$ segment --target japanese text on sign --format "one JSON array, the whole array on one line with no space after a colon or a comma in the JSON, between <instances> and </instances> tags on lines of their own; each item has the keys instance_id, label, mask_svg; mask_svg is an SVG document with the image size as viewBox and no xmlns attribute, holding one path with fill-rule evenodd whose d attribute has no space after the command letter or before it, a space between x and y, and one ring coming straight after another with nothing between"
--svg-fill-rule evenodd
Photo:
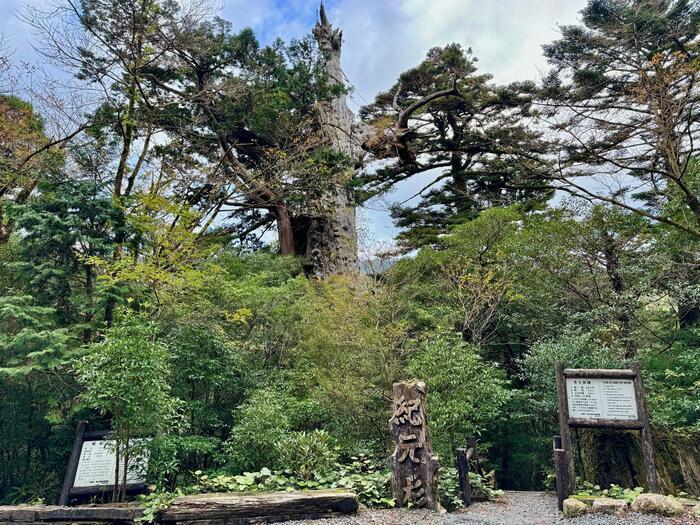
<instances>
[{"instance_id":1,"label":"japanese text on sign","mask_svg":"<svg viewBox=\"0 0 700 525\"><path fill-rule=\"evenodd\" d=\"M629 379L589 378L566 378L566 385L570 418L584 419L638 420L638 414L633 381Z\"/></svg>"}]
</instances>

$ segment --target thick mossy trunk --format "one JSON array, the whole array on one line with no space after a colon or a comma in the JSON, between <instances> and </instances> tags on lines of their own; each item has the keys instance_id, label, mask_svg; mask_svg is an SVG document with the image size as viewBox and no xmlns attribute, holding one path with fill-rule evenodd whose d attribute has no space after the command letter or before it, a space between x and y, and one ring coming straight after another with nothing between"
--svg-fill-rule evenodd
<instances>
[{"instance_id":1,"label":"thick mossy trunk","mask_svg":"<svg viewBox=\"0 0 700 525\"><path fill-rule=\"evenodd\" d=\"M575 457L578 473L583 475L584 480L606 487L613 483L625 487L645 486L642 454L640 444L639 433L631 431L617 431L578 429L576 433L578 445ZM672 494L683 491L700 496L700 436L672 435L661 433L654 433L653 438L655 464L662 492Z\"/></svg>"}]
</instances>

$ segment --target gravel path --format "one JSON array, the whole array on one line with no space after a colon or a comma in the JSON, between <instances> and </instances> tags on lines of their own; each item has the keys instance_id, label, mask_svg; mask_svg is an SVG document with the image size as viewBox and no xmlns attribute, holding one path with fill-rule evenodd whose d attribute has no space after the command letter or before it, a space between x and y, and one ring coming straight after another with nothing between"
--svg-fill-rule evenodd
<instances>
[{"instance_id":1,"label":"gravel path","mask_svg":"<svg viewBox=\"0 0 700 525\"><path fill-rule=\"evenodd\" d=\"M357 515L330 519L284 522L288 525L467 525L547 525L552 524L569 525L700 525L700 521L696 521L688 516L674 519L630 513L623 516L601 515L588 515L573 519L562 519L556 507L556 499L553 494L542 492L523 492L509 491L498 502L486 503L476 503L467 510L442 515L433 511L399 509L383 510L361 510Z\"/></svg>"}]
</instances>

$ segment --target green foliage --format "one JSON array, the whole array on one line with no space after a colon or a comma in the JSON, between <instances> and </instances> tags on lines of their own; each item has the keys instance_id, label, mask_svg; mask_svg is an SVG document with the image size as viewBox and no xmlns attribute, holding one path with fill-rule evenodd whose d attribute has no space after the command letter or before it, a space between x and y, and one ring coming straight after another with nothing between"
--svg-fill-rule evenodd
<instances>
[{"instance_id":1,"label":"green foliage","mask_svg":"<svg viewBox=\"0 0 700 525\"><path fill-rule=\"evenodd\" d=\"M478 436L494 426L502 416L502 410L511 395L503 371L484 361L475 348L462 342L457 336L436 334L419 342L416 349L410 353L407 372L424 380L428 386L429 398L428 411L433 438L434 447L440 457L447 458L452 457L456 448L463 445L469 436Z\"/></svg>"},{"instance_id":2,"label":"green foliage","mask_svg":"<svg viewBox=\"0 0 700 525\"><path fill-rule=\"evenodd\" d=\"M583 482L582 486L578 488L576 495L573 497L580 496L595 496L606 497L625 501L630 504L641 494L645 491L643 487L636 487L632 489L628 488L623 488L615 484L611 484L610 488L606 489L601 489L600 485L594 485L587 482Z\"/></svg>"},{"instance_id":3,"label":"green foliage","mask_svg":"<svg viewBox=\"0 0 700 525\"><path fill-rule=\"evenodd\" d=\"M149 494L139 496L139 502L143 511L142 516L135 520L136 523L149 524L158 523L162 513L168 509L179 494L168 492L154 492Z\"/></svg>"},{"instance_id":4,"label":"green foliage","mask_svg":"<svg viewBox=\"0 0 700 525\"><path fill-rule=\"evenodd\" d=\"M313 476L309 479L296 476L289 470L273 471L267 468L263 468L256 472L246 472L240 475L208 474L198 471L194 473L197 480L197 490L207 492L239 492L272 490L283 491L314 489L332 489L341 488L353 491L361 503L371 508L394 507L394 501L391 496L388 469L378 467L374 461L363 455L351 457L351 462L346 464L335 464L332 470L324 472L312 472Z\"/></svg>"},{"instance_id":5,"label":"green foliage","mask_svg":"<svg viewBox=\"0 0 700 525\"><path fill-rule=\"evenodd\" d=\"M25 376L31 372L53 370L66 363L70 339L66 329L56 327L54 319L55 312L52 308L36 306L32 296L6 296L0 298L0 374L12 376Z\"/></svg>"},{"instance_id":6,"label":"green foliage","mask_svg":"<svg viewBox=\"0 0 700 525\"><path fill-rule=\"evenodd\" d=\"M198 469L210 468L223 462L221 451L221 439L211 436L195 435L170 434L157 437L151 440L149 447L150 452L148 473L149 479L159 486L174 490L182 479L190 471Z\"/></svg>"},{"instance_id":7,"label":"green foliage","mask_svg":"<svg viewBox=\"0 0 700 525\"><path fill-rule=\"evenodd\" d=\"M167 381L170 374L170 357L164 344L155 340L155 324L143 315L139 315L129 310L123 310L117 323L107 330L102 341L90 345L85 355L75 361L74 366L78 381L85 387L80 397L83 403L111 418L112 436L116 444L116 453L124 457L124 481L130 467L129 458L137 455L135 437L157 436L168 432L181 423L179 400L171 396L171 388ZM115 489L115 497L119 494Z\"/></svg>"},{"instance_id":8,"label":"green foliage","mask_svg":"<svg viewBox=\"0 0 700 525\"><path fill-rule=\"evenodd\" d=\"M548 340L544 340L534 345L522 361L523 376L527 379L528 387L521 393L527 397L535 417L545 417L554 422L557 408L556 385L554 378L554 366L557 361L561 361L567 368L621 368L624 363L624 359L621 350L607 347L593 335L589 333L582 333L572 329L563 333L559 338Z\"/></svg>"},{"instance_id":9,"label":"green foliage","mask_svg":"<svg viewBox=\"0 0 700 525\"><path fill-rule=\"evenodd\" d=\"M693 328L663 353L653 352L645 356L647 401L654 424L667 430L682 429L692 433L700 430L700 365L697 355L697 337L698 328Z\"/></svg>"},{"instance_id":10,"label":"green foliage","mask_svg":"<svg viewBox=\"0 0 700 525\"><path fill-rule=\"evenodd\" d=\"M178 419L179 401L170 396L170 387L167 382L170 372L170 357L165 345L155 340L155 325L144 316L123 309L121 319L105 333L103 340L92 344L84 356L75 361L74 367L79 381L84 385L85 390L81 397L82 401L102 413L111 415L114 433L119 438L128 440L128 435L158 435L171 429Z\"/></svg>"},{"instance_id":11,"label":"green foliage","mask_svg":"<svg viewBox=\"0 0 700 525\"><path fill-rule=\"evenodd\" d=\"M235 421L231 435L225 446L226 453L231 467L239 471L259 469L266 464L275 464L279 455L277 444L291 428L291 423L288 411L287 401L278 393L271 388L258 389L241 405L235 410Z\"/></svg>"},{"instance_id":12,"label":"green foliage","mask_svg":"<svg viewBox=\"0 0 700 525\"><path fill-rule=\"evenodd\" d=\"M7 214L24 233L18 252L18 260L13 265L20 279L41 305L55 309L57 321L64 326L69 326L88 342L91 333L98 325L98 306L102 304L97 288L97 273L90 263L90 258L104 257L112 252L112 229L116 211L111 197L105 194L105 186L94 180L71 180L63 181L49 180L39 186L41 193L24 204L10 207Z\"/></svg>"},{"instance_id":13,"label":"green foliage","mask_svg":"<svg viewBox=\"0 0 700 525\"><path fill-rule=\"evenodd\" d=\"M303 480L310 480L316 472L322 474L329 471L338 459L339 447L335 445L331 436L323 430L314 430L310 432L301 431L291 433L283 437L276 444L279 464Z\"/></svg>"},{"instance_id":14,"label":"green foliage","mask_svg":"<svg viewBox=\"0 0 700 525\"><path fill-rule=\"evenodd\" d=\"M459 485L458 472L456 468L452 467L442 467L440 471L438 487L441 502L444 507L450 510L460 509L464 507L461 490ZM494 488L495 482L495 477L494 472L490 472L485 476L481 476L478 472L469 471L469 481L472 491L473 500L494 501L499 497L503 495L503 491Z\"/></svg>"},{"instance_id":15,"label":"green foliage","mask_svg":"<svg viewBox=\"0 0 700 525\"><path fill-rule=\"evenodd\" d=\"M356 451L358 442L368 443L370 449L383 450L386 433L386 396L399 373L400 363L396 349L403 339L404 331L400 323L385 314L381 291L371 288L355 288L350 280L338 279L324 283L316 283L305 298L299 322L294 328L297 335L297 343L290 354L290 369L286 379L291 393L303 402L295 407L302 424L325 429L338 438L338 443L347 450ZM366 423L357 425L358 416Z\"/></svg>"}]
</instances>

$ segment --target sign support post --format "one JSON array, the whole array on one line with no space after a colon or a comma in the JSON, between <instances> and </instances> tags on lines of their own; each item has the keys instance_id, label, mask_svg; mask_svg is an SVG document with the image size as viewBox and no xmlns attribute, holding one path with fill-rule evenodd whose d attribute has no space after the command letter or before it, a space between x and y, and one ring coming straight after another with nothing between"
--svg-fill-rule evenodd
<instances>
[{"instance_id":1,"label":"sign support post","mask_svg":"<svg viewBox=\"0 0 700 525\"><path fill-rule=\"evenodd\" d=\"M66 474L58 502L59 505L64 506L68 504L71 489L72 489L76 474L83 441L83 437L87 426L87 421L79 421L77 425L75 438Z\"/></svg>"},{"instance_id":2,"label":"sign support post","mask_svg":"<svg viewBox=\"0 0 700 525\"><path fill-rule=\"evenodd\" d=\"M635 375L634 381L636 400L639 413L639 418L643 424L641 431L641 442L647 489L652 492L658 492L659 488L653 456L653 452L652 439L648 414L646 408L643 380L639 363L634 361L631 368Z\"/></svg>"},{"instance_id":3,"label":"sign support post","mask_svg":"<svg viewBox=\"0 0 700 525\"><path fill-rule=\"evenodd\" d=\"M558 361L555 366L557 390L559 407L559 422L561 442L560 447L563 451L564 461L564 465L567 475L561 479L557 478L557 491L559 491L567 497L575 492L575 474L572 444L570 428L568 423L569 419L568 400L564 375L564 364Z\"/></svg>"}]
</instances>

